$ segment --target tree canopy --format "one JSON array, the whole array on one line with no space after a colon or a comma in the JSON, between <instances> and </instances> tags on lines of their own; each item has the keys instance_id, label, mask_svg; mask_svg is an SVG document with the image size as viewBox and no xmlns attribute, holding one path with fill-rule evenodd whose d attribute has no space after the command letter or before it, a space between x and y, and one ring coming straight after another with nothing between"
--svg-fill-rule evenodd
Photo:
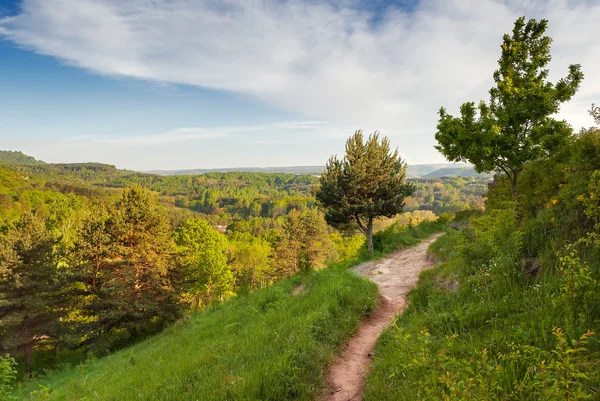
<instances>
[{"instance_id":1,"label":"tree canopy","mask_svg":"<svg viewBox=\"0 0 600 401\"><path fill-rule=\"evenodd\" d=\"M330 158L320 180L321 185L316 194L316 198L325 212L326 222L335 227L349 227L355 223L367 237L368 248L371 253L373 246L372 242L373 220L379 216L392 217L401 212L403 208L405 198L414 192L413 184L405 183L406 164L399 154L398 149L392 151L388 137L380 137L378 132L371 134L365 142L361 129L347 140L345 157L341 160L334 156Z\"/></svg>"},{"instance_id":2,"label":"tree canopy","mask_svg":"<svg viewBox=\"0 0 600 401\"><path fill-rule=\"evenodd\" d=\"M571 99L584 77L579 64L570 65L568 76L555 83L549 82L547 64L551 61L550 48L552 39L544 34L548 21L531 19L527 21L522 16L515 23L512 35L504 34L501 57L498 61L499 69L494 72L495 87L491 88L489 105L482 100L476 109L474 102L464 103L460 109L461 117L453 117L442 107L439 112L440 117L435 136L438 143L436 147L448 160L471 162L478 172L496 171L507 175L511 181L512 196L516 199L517 178L525 163L547 155L564 143L573 131L565 121L556 121L551 116L557 113L561 104Z\"/></svg>"}]
</instances>

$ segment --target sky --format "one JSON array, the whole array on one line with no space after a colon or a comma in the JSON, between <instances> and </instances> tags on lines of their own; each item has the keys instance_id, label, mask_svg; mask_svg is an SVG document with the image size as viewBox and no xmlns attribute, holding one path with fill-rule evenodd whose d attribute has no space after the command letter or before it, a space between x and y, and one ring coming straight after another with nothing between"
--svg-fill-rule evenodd
<instances>
[{"instance_id":1,"label":"sky","mask_svg":"<svg viewBox=\"0 0 600 401\"><path fill-rule=\"evenodd\" d=\"M581 63L585 78L580 91L561 110L558 117L566 120L577 130L594 124L587 111L592 103L600 104L600 0L322 0L0 0L0 149L20 150L46 162L102 162L133 170L323 165L331 154L343 155L345 141L357 128L387 136L410 164L442 163L446 159L433 148L439 107L456 114L462 102L488 100L503 34L509 32L518 16L550 20L547 34L553 38L550 79L554 82L567 75L569 64Z\"/></svg>"}]
</instances>

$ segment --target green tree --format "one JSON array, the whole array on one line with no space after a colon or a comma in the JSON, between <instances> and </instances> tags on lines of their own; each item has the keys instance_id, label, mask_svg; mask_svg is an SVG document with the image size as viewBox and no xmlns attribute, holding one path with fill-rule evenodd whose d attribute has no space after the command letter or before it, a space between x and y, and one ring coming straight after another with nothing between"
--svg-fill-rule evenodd
<instances>
[{"instance_id":1,"label":"green tree","mask_svg":"<svg viewBox=\"0 0 600 401\"><path fill-rule=\"evenodd\" d=\"M92 349L102 351L156 331L179 316L178 300L171 282L171 269L173 265L175 249L170 234L168 220L153 194L143 187L136 186L125 189L119 202L107 215L100 208L85 222L78 245L81 275L91 301L85 306L86 313L91 319L83 324L82 331L86 333L85 341Z\"/></svg>"},{"instance_id":2,"label":"green tree","mask_svg":"<svg viewBox=\"0 0 600 401\"><path fill-rule=\"evenodd\" d=\"M255 237L251 234L247 232L234 232L227 237L230 245L230 256L229 265L236 278L237 286L244 291L251 290L264 287L272 282L273 276L271 265L272 248L266 240L260 237Z\"/></svg>"},{"instance_id":3,"label":"green tree","mask_svg":"<svg viewBox=\"0 0 600 401\"><path fill-rule=\"evenodd\" d=\"M461 117L453 117L442 107L439 112L440 117L435 136L438 143L436 147L449 161L465 161L473 164L477 172L495 171L506 174L510 180L513 199L517 199L517 179L526 162L546 156L566 142L573 132L565 121L558 121L552 118L562 103L568 101L576 92L583 78L580 65L569 65L569 75L555 84L548 81L547 65L551 59L550 52L551 38L544 35L547 25L547 20L536 21L532 19L526 22L523 16L515 22L512 36L505 34L498 68L493 75L496 86L490 89L490 103L481 101L476 109L474 102L464 103L460 109Z\"/></svg>"},{"instance_id":4,"label":"green tree","mask_svg":"<svg viewBox=\"0 0 600 401\"><path fill-rule=\"evenodd\" d=\"M202 219L190 219L177 229L174 235L175 243L180 247L181 263L183 269L180 281L184 296L194 309L208 305L213 301L221 299L233 291L234 277L230 269L227 265L227 241L225 236L215 230L209 223Z\"/></svg>"},{"instance_id":5,"label":"green tree","mask_svg":"<svg viewBox=\"0 0 600 401\"><path fill-rule=\"evenodd\" d=\"M316 209L307 209L301 212L294 208L285 218L282 233L276 247L276 259L277 275L281 278L295 273L299 271L307 271L324 267L327 262L335 258L335 248L329 236L327 225L322 214Z\"/></svg>"},{"instance_id":6,"label":"green tree","mask_svg":"<svg viewBox=\"0 0 600 401\"><path fill-rule=\"evenodd\" d=\"M319 203L324 210L326 222L335 227L346 228L355 223L366 236L369 252L373 251L373 220L379 216L392 217L401 212L404 206L404 199L415 191L411 183L405 183L406 164L399 154L398 149L391 151L389 140L386 136L380 139L378 132L371 134L365 142L362 131L358 130L346 143L346 153L344 159L340 160L334 156L330 158L320 180L320 187L315 194Z\"/></svg>"},{"instance_id":7,"label":"green tree","mask_svg":"<svg viewBox=\"0 0 600 401\"><path fill-rule=\"evenodd\" d=\"M54 261L52 251L56 242L45 228L44 221L30 213L25 213L9 232L0 238L0 338L2 347L12 352L23 351L26 373L31 374L32 351L40 344L57 337L59 319L64 313L61 307L63 303L63 281Z\"/></svg>"}]
</instances>

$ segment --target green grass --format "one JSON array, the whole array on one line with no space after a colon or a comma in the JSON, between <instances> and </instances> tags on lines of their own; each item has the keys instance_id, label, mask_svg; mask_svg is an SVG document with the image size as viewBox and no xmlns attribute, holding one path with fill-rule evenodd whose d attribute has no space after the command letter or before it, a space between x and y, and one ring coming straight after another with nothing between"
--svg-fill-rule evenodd
<instances>
[{"instance_id":1,"label":"green grass","mask_svg":"<svg viewBox=\"0 0 600 401\"><path fill-rule=\"evenodd\" d=\"M585 340L575 348L573 342L589 329L598 333L600 327L600 316L598 288L591 292L586 307L581 304L576 315L561 292L562 278L556 271L558 260L547 255L541 259L544 265L536 276L527 275L522 255L532 246L542 249L542 244L535 244L527 232L516 231L509 227L501 228L501 217L495 222L485 215L475 229L453 230L436 241L429 249L440 261L435 268L422 273L418 286L409 293L409 307L379 339L374 352L374 360L366 382L364 399L376 401L397 400L553 400L600 399L600 345L597 334ZM598 260L590 258L591 273L596 277L600 274ZM563 349L560 345L561 337L566 342Z\"/></svg>"},{"instance_id":2,"label":"green grass","mask_svg":"<svg viewBox=\"0 0 600 401\"><path fill-rule=\"evenodd\" d=\"M347 271L336 269L328 269L305 276L299 276L280 282L269 288L244 296L236 297L213 308L193 315L186 321L179 322L160 334L140 343L98 360L92 360L73 368L67 367L21 385L15 394L20 399L77 400L278 400L312 400L323 388L324 373L333 355L355 331L360 320L376 306L378 291L375 285ZM299 295L293 295L292 291L302 281L306 290Z\"/></svg>"}]
</instances>

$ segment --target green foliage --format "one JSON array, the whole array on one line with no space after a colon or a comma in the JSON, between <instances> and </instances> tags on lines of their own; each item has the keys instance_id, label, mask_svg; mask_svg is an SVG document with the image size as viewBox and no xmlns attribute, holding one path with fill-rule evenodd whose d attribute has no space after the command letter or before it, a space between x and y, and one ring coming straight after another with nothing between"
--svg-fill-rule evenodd
<instances>
[{"instance_id":1,"label":"green foliage","mask_svg":"<svg viewBox=\"0 0 600 401\"><path fill-rule=\"evenodd\" d=\"M219 233L204 220L200 219L188 220L174 232L175 243L179 246L182 259L181 263L183 270L182 289L184 293L184 297L194 309L206 306L215 301L220 300L232 294L234 280L234 276L227 264L227 240L224 235Z\"/></svg>"},{"instance_id":2,"label":"green foliage","mask_svg":"<svg viewBox=\"0 0 600 401\"><path fill-rule=\"evenodd\" d=\"M374 257L379 257L396 250L407 246L414 245L433 234L443 230L445 224L433 222L423 222L416 226L407 226L399 223L395 223L385 229L374 234L373 239Z\"/></svg>"},{"instance_id":3,"label":"green foliage","mask_svg":"<svg viewBox=\"0 0 600 401\"><path fill-rule=\"evenodd\" d=\"M408 179L407 181L414 185L414 193L410 196L406 197L403 210L407 211L426 210L432 211L438 215L445 212L455 212L469 209L476 210L480 210L484 208L484 201L482 196L487 190L488 178L443 177L439 179Z\"/></svg>"},{"instance_id":4,"label":"green foliage","mask_svg":"<svg viewBox=\"0 0 600 401\"><path fill-rule=\"evenodd\" d=\"M593 103L589 112L589 113L593 118L595 122L599 127L600 125L600 106L595 106Z\"/></svg>"},{"instance_id":5,"label":"green foliage","mask_svg":"<svg viewBox=\"0 0 600 401\"><path fill-rule=\"evenodd\" d=\"M542 361L539 372L534 376L534 381L531 385L537 390L537 395L540 399L549 400L578 400L591 399L592 397L583 385L589 381L589 377L582 371L582 366L575 358L577 354L587 350L583 347L594 333L589 330L580 336L578 340L573 340L571 346L568 345L563 332L561 328L555 328L552 333L557 339L557 345L548 361Z\"/></svg>"},{"instance_id":6,"label":"green foliage","mask_svg":"<svg viewBox=\"0 0 600 401\"><path fill-rule=\"evenodd\" d=\"M33 350L47 339L51 339L57 335L58 319L65 313L59 308L63 295L63 279L54 261L52 252L55 242L45 228L42 220L32 214L25 214L6 235L0 235L0 337L3 350L15 353L18 349L23 351L26 372L31 373L31 359Z\"/></svg>"},{"instance_id":7,"label":"green foliage","mask_svg":"<svg viewBox=\"0 0 600 401\"><path fill-rule=\"evenodd\" d=\"M554 84L548 81L548 71L546 67L551 58L550 51L551 38L544 35L547 25L547 20L537 21L533 19L526 21L523 16L515 22L512 36L506 34L503 40L501 57L498 62L500 68L494 72L495 87L491 88L489 105L481 101L476 109L474 102L464 103L460 109L461 117L454 117L441 108L439 112L440 117L435 137L439 144L435 147L451 161L467 161L473 164L477 172L490 171L504 172L510 178L513 198L516 198L518 177L525 163L549 155L568 140L571 130L566 122L554 120L551 116L557 112L561 103L569 100L576 92L583 78L579 65L570 65L568 76Z\"/></svg>"},{"instance_id":8,"label":"green foliage","mask_svg":"<svg viewBox=\"0 0 600 401\"><path fill-rule=\"evenodd\" d=\"M236 286L243 292L259 288L263 288L273 283L275 278L274 272L272 266L272 258L273 250L268 241L259 237L255 237L249 233L245 232L235 232L228 236L228 240L230 245L229 251L230 255L229 265L236 278Z\"/></svg>"},{"instance_id":9,"label":"green foliage","mask_svg":"<svg viewBox=\"0 0 600 401\"><path fill-rule=\"evenodd\" d=\"M15 360L6 354L5 356L0 356L0 399L4 400L8 400L12 399L10 395L12 392L13 386L12 386L17 376L17 364Z\"/></svg>"},{"instance_id":10,"label":"green foliage","mask_svg":"<svg viewBox=\"0 0 600 401\"><path fill-rule=\"evenodd\" d=\"M171 279L174 247L170 234L167 219L152 193L140 186L125 189L119 202L108 214L100 207L84 224L83 231L77 244L74 264L86 289L83 310L86 316L81 324L80 330L84 333L83 342L95 352L105 352L157 331L178 317L180 312Z\"/></svg>"},{"instance_id":11,"label":"green foliage","mask_svg":"<svg viewBox=\"0 0 600 401\"><path fill-rule=\"evenodd\" d=\"M43 164L43 162L37 160L33 157L25 154L19 151L14 151L0 150L0 163L3 164Z\"/></svg>"},{"instance_id":12,"label":"green foliage","mask_svg":"<svg viewBox=\"0 0 600 401\"><path fill-rule=\"evenodd\" d=\"M555 159L562 161L553 166L548 160L525 164L519 188L520 203L528 206L521 220L516 219L505 195L511 191L502 181L490 187L487 205L494 205L481 216L472 216L433 244L430 250L441 261L435 269L422 273L419 284L410 294L408 308L392 328L388 329L379 340L374 356L374 364L366 384L365 399L379 400L428 399L469 400L596 399L600 382L597 357L600 350L600 343L591 336L600 323L600 298L598 288L600 277L600 249L594 212L595 168L599 156L592 151L598 148L596 131L587 130L572 139Z\"/></svg>"},{"instance_id":13,"label":"green foliage","mask_svg":"<svg viewBox=\"0 0 600 401\"><path fill-rule=\"evenodd\" d=\"M562 277L559 295L556 299L555 305L562 304L567 304L572 315L576 316L592 307L591 300L595 298L598 285L597 281L593 278L591 273L590 268L586 262L582 261L575 244L568 244L564 248L558 255L559 269Z\"/></svg>"},{"instance_id":14,"label":"green foliage","mask_svg":"<svg viewBox=\"0 0 600 401\"><path fill-rule=\"evenodd\" d=\"M320 180L321 185L316 194L316 198L325 211L325 217L328 223L336 227L346 227L356 223L367 237L367 242L369 253L373 250L372 236L374 218L381 216L392 217L402 211L405 198L413 193L414 189L412 184L404 182L406 174L406 164L402 159L397 149L392 152L388 137L379 138L377 131L370 135L368 139L364 141L362 131L358 130L346 143L346 155L341 161L334 156L330 158Z\"/></svg>"},{"instance_id":15,"label":"green foliage","mask_svg":"<svg viewBox=\"0 0 600 401\"><path fill-rule=\"evenodd\" d=\"M281 237L276 246L276 266L278 270L277 274L281 277L286 277L301 271L317 270L325 267L326 263L335 260L335 249L330 239L326 222L322 214L314 208L303 212L293 210L285 218Z\"/></svg>"},{"instance_id":16,"label":"green foliage","mask_svg":"<svg viewBox=\"0 0 600 401\"><path fill-rule=\"evenodd\" d=\"M311 400L321 392L327 364L356 329L361 319L375 307L377 300L377 286L347 271L325 269L303 277L298 276L242 297L235 297L215 307L191 315L189 319L177 323L160 334L134 346L98 360L92 360L76 368L68 368L51 373L25 385L15 394L21 399L27 399L30 391L44 386L49 400L71 399L138 400L172 400L191 399L214 400L232 399L239 400ZM306 290L300 295L293 295L293 289L302 281Z\"/></svg>"}]
</instances>

